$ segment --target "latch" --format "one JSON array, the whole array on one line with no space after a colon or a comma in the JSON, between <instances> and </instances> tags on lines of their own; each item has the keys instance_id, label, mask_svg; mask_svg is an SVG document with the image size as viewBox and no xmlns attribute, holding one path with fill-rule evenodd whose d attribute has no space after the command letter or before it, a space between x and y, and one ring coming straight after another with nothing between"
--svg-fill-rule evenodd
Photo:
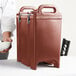
<instances>
[{"instance_id":1,"label":"latch","mask_svg":"<svg viewBox=\"0 0 76 76\"><path fill-rule=\"evenodd\" d=\"M30 18L31 14L28 14L27 22L29 25L30 21Z\"/></svg>"},{"instance_id":2,"label":"latch","mask_svg":"<svg viewBox=\"0 0 76 76\"><path fill-rule=\"evenodd\" d=\"M21 15L19 15L19 24L21 21Z\"/></svg>"}]
</instances>

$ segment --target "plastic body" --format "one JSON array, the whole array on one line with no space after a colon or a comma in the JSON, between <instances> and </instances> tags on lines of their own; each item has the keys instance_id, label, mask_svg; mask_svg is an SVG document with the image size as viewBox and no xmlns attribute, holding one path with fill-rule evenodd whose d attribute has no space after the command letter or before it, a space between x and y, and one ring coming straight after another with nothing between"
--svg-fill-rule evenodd
<instances>
[{"instance_id":1,"label":"plastic body","mask_svg":"<svg viewBox=\"0 0 76 76\"><path fill-rule=\"evenodd\" d=\"M61 15L58 10L57 10L55 6L51 5L41 5L37 10L33 10L33 11L30 16L30 23L28 23L28 14L24 15L17 14L17 59L18 61L23 63L24 64L29 66L33 69L36 69L37 64L39 64L41 62L45 62L49 64L54 64L55 67L59 67L60 57L60 49L61 33L61 26L62 20ZM54 12L49 12L45 13L41 11L44 8L53 8L54 10ZM20 18L20 23L19 21Z\"/></svg>"}]
</instances>

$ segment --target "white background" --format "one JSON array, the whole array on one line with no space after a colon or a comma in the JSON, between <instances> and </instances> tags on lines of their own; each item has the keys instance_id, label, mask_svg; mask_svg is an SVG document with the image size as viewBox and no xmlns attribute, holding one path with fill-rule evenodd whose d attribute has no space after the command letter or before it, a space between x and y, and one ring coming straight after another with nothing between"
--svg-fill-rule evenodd
<instances>
[{"instance_id":1,"label":"white background","mask_svg":"<svg viewBox=\"0 0 76 76\"><path fill-rule=\"evenodd\" d=\"M37 69L38 70L34 71L23 65L19 63L18 64L16 60L17 56L17 52L16 48L17 50L16 46L17 48L16 43L16 30L14 31L13 44L11 51L10 49L9 59L5 61L0 61L0 75L3 76L7 75L10 76L10 75L13 76L22 76L20 75L25 76L25 75L28 76L76 76L75 69L76 71L76 56L75 58L76 54L76 33L75 35L76 31L76 0L16 0L17 13L21 7L22 6L35 6L37 8L39 5L44 4L53 4L57 6L59 10L62 14L63 21L62 24L62 39L65 38L71 41L71 44L69 50L69 56L67 57L61 57L60 65L60 69L47 67L37 67Z\"/></svg>"}]
</instances>

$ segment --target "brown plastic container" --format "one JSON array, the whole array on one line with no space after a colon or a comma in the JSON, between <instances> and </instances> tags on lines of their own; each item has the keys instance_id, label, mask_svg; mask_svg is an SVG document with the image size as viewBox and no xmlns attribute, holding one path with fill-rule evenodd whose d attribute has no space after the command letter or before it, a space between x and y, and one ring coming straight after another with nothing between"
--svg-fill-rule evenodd
<instances>
[{"instance_id":1,"label":"brown plastic container","mask_svg":"<svg viewBox=\"0 0 76 76\"><path fill-rule=\"evenodd\" d=\"M55 6L51 5L43 5L39 6L39 7L36 11L34 8L30 7L23 7L21 8L19 13L17 15L17 60L21 62L26 65L30 66L32 69L36 69L37 64L39 64L41 62L45 62L49 64L54 64L55 67L59 67L60 57L60 49L61 33L61 26L62 20L61 15ZM43 7L44 8L51 8L55 11L51 12L42 12ZM22 11L26 9L30 9L34 10L30 13L25 13Z\"/></svg>"},{"instance_id":2,"label":"brown plastic container","mask_svg":"<svg viewBox=\"0 0 76 76\"><path fill-rule=\"evenodd\" d=\"M17 14L17 59L19 62L22 62L22 63L30 66L30 61L31 61L31 58L30 57L31 57L31 50L33 54L33 50L34 50L34 32L33 32L33 28L34 26L33 25L34 25L33 14L31 13L26 12L25 13L23 12L24 10L31 9L34 11L34 8L33 7L23 7L20 9L20 12ZM30 15L30 24L28 19ZM29 38L29 36L31 37L31 42ZM29 42L32 44L29 44ZM31 15L30 14L31 14ZM30 46L31 45L31 46ZM30 48L31 47L31 48Z\"/></svg>"}]
</instances>

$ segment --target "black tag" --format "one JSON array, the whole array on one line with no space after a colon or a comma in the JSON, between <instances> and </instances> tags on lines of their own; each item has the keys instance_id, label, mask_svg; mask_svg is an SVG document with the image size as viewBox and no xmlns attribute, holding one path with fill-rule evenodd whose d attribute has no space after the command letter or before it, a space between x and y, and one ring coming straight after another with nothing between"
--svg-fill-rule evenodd
<instances>
[{"instance_id":1,"label":"black tag","mask_svg":"<svg viewBox=\"0 0 76 76\"><path fill-rule=\"evenodd\" d=\"M61 54L59 55L63 56L67 56L68 54L69 47L70 45L70 41L65 39L63 39L61 51Z\"/></svg>"}]
</instances>

